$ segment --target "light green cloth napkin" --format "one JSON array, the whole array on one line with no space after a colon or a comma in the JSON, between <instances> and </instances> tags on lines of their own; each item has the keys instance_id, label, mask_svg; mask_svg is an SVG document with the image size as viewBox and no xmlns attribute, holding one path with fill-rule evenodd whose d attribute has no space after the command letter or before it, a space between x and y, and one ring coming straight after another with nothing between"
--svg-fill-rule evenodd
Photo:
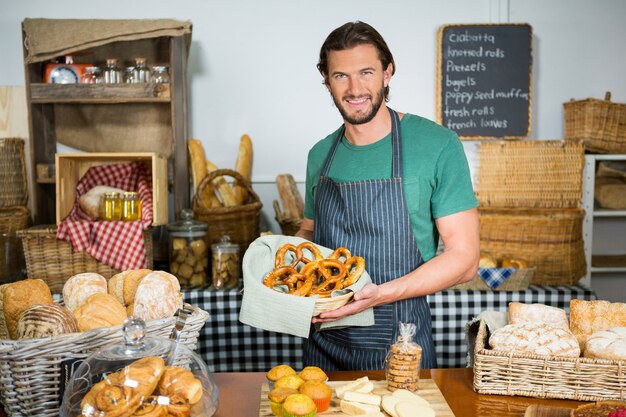
<instances>
[{"instance_id":1,"label":"light green cloth napkin","mask_svg":"<svg viewBox=\"0 0 626 417\"><path fill-rule=\"evenodd\" d=\"M270 235L261 237L252 242L244 255L243 262L243 272L244 286L242 303L239 316L239 321L254 327L270 331L285 333L301 337L308 338L316 298L293 296L281 293L265 286L262 281L266 274L274 269L275 254L280 247L287 243L297 245L307 240L298 237L279 235ZM370 326L374 324L373 308L361 312L333 322L322 323L320 330L351 326ZM356 292L372 280L366 270L360 279L348 288ZM326 257L330 255L333 250L318 245L322 254Z\"/></svg>"}]
</instances>

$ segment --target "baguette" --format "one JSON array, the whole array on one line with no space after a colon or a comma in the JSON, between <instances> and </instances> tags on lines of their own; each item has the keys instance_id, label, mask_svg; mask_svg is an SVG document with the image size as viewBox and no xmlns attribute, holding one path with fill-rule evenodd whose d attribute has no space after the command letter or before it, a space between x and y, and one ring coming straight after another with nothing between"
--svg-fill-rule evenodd
<instances>
[{"instance_id":1,"label":"baguette","mask_svg":"<svg viewBox=\"0 0 626 417\"><path fill-rule=\"evenodd\" d=\"M251 177L252 157L252 142L250 138L247 134L243 134L240 140L239 153L236 161L235 170L243 177L250 182ZM236 183L233 188L233 193L237 204L244 204L248 195L246 187Z\"/></svg>"},{"instance_id":2,"label":"baguette","mask_svg":"<svg viewBox=\"0 0 626 417\"><path fill-rule=\"evenodd\" d=\"M226 207L238 205L234 195L231 187L225 179L221 176L213 178L212 183L215 193L221 201L222 205ZM218 167L210 161L206 160L206 164L207 174L214 171L218 169Z\"/></svg>"},{"instance_id":3,"label":"baguette","mask_svg":"<svg viewBox=\"0 0 626 417\"><path fill-rule=\"evenodd\" d=\"M304 204L292 174L278 174L276 178L276 182L281 200L283 205L283 209L285 217L295 219L303 219Z\"/></svg>"},{"instance_id":4,"label":"baguette","mask_svg":"<svg viewBox=\"0 0 626 417\"><path fill-rule=\"evenodd\" d=\"M204 150L201 141L194 139L188 139L189 161L192 179L193 194L199 193L198 186L207 174L206 159ZM212 208L222 206L211 187L205 187L201 194L197 196L200 201L202 206Z\"/></svg>"}]
</instances>

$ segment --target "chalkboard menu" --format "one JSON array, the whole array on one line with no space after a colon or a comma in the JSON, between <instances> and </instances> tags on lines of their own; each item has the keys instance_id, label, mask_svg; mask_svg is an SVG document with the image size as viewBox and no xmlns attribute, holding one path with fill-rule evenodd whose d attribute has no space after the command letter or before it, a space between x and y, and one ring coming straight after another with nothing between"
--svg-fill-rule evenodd
<instances>
[{"instance_id":1,"label":"chalkboard menu","mask_svg":"<svg viewBox=\"0 0 626 417\"><path fill-rule=\"evenodd\" d=\"M531 25L525 24L471 24L469 25L445 25L440 28L438 34L437 78L437 122L455 131L463 139L510 139L527 137L530 133L531 107L532 35Z\"/></svg>"}]
</instances>

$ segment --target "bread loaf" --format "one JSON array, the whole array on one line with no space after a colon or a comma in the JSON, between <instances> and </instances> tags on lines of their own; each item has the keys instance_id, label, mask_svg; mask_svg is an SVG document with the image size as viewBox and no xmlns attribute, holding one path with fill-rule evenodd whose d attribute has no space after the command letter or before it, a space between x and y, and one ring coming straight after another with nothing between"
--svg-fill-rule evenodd
<instances>
[{"instance_id":1,"label":"bread loaf","mask_svg":"<svg viewBox=\"0 0 626 417\"><path fill-rule=\"evenodd\" d=\"M594 333L587 338L584 349L584 357L603 359L616 360L626 360L626 327L613 327L606 330Z\"/></svg>"},{"instance_id":2,"label":"bread loaf","mask_svg":"<svg viewBox=\"0 0 626 417\"><path fill-rule=\"evenodd\" d=\"M201 193L198 187L207 174L206 159L205 153L201 141L194 139L188 139L189 161L190 169L192 176L193 195L198 194L197 198L202 207L211 208L220 207L221 205L211 186L204 187Z\"/></svg>"},{"instance_id":3,"label":"bread loaf","mask_svg":"<svg viewBox=\"0 0 626 417\"><path fill-rule=\"evenodd\" d=\"M584 350L586 339L592 334L613 327L617 327L626 326L626 303L612 303L602 300L594 300L590 301L574 299L570 301L570 322L571 330L578 339L581 349Z\"/></svg>"},{"instance_id":4,"label":"bread loaf","mask_svg":"<svg viewBox=\"0 0 626 417\"><path fill-rule=\"evenodd\" d=\"M52 296L48 286L42 279L26 279L8 284L4 287L3 296L3 313L8 334L11 339L16 339L17 335L17 326L21 313L35 304L53 304Z\"/></svg>"},{"instance_id":5,"label":"bread loaf","mask_svg":"<svg viewBox=\"0 0 626 417\"><path fill-rule=\"evenodd\" d=\"M231 187L226 180L222 176L218 176L212 180L212 183L215 194L217 195L223 206L227 207L234 206L238 204L235 198L235 196ZM208 173L218 170L218 167L210 161L206 160L207 172Z\"/></svg>"},{"instance_id":6,"label":"bread loaf","mask_svg":"<svg viewBox=\"0 0 626 417\"><path fill-rule=\"evenodd\" d=\"M154 271L144 277L137 288L134 303L133 315L145 320L149 320L167 318L173 316L179 308L182 308L182 296L179 283L176 277L163 271Z\"/></svg>"},{"instance_id":7,"label":"bread loaf","mask_svg":"<svg viewBox=\"0 0 626 417\"><path fill-rule=\"evenodd\" d=\"M73 312L78 308L92 295L96 293L107 293L107 282L104 277L96 273L82 273L70 277L65 283L62 290L64 303L69 310Z\"/></svg>"},{"instance_id":8,"label":"bread loaf","mask_svg":"<svg viewBox=\"0 0 626 417\"><path fill-rule=\"evenodd\" d=\"M116 192L121 194L125 191L118 188L100 185L97 185L92 188L86 193L79 197L79 205L82 211L91 217L95 219L101 218L102 199L105 193L110 192Z\"/></svg>"},{"instance_id":9,"label":"bread loaf","mask_svg":"<svg viewBox=\"0 0 626 417\"><path fill-rule=\"evenodd\" d=\"M86 331L98 328L109 327L123 324L127 317L126 310L115 297L107 293L94 293L79 307L73 313L76 318L81 331Z\"/></svg>"},{"instance_id":10,"label":"bread loaf","mask_svg":"<svg viewBox=\"0 0 626 417\"><path fill-rule=\"evenodd\" d=\"M249 181L251 180L252 156L252 142L250 138L247 134L243 134L240 140L239 150L235 166L235 170L244 178ZM246 187L236 183L233 188L233 193L237 204L244 204L248 193Z\"/></svg>"},{"instance_id":11,"label":"bread loaf","mask_svg":"<svg viewBox=\"0 0 626 417\"><path fill-rule=\"evenodd\" d=\"M511 324L507 325L495 331L489 338L489 343L492 349L499 351L524 353L540 355L575 357L580 356L580 349L577 341L574 335L569 331L551 325L546 323L541 323L523 322L525 323Z\"/></svg>"},{"instance_id":12,"label":"bread loaf","mask_svg":"<svg viewBox=\"0 0 626 417\"><path fill-rule=\"evenodd\" d=\"M516 302L511 302L509 305L509 324L514 324L527 322L552 324L552 326L561 328L569 332L570 329L565 310L558 308L536 303L537 304L527 304Z\"/></svg>"},{"instance_id":13,"label":"bread loaf","mask_svg":"<svg viewBox=\"0 0 626 417\"><path fill-rule=\"evenodd\" d=\"M147 269L139 269L137 270L129 270L121 272L111 277L108 283L108 293L112 295L124 306L128 306L134 302L135 295L139 284L144 277L153 270Z\"/></svg>"},{"instance_id":14,"label":"bread loaf","mask_svg":"<svg viewBox=\"0 0 626 417\"><path fill-rule=\"evenodd\" d=\"M291 219L303 219L304 204L301 196L298 190L296 182L291 174L278 174L276 178L276 182L280 198L282 202L284 216Z\"/></svg>"},{"instance_id":15,"label":"bread loaf","mask_svg":"<svg viewBox=\"0 0 626 417\"><path fill-rule=\"evenodd\" d=\"M21 339L40 338L56 336L61 334L77 332L80 331L77 320L67 308L63 306L55 304L38 304L30 307L21 313L17 325L17 331L16 335L17 339Z\"/></svg>"}]
</instances>

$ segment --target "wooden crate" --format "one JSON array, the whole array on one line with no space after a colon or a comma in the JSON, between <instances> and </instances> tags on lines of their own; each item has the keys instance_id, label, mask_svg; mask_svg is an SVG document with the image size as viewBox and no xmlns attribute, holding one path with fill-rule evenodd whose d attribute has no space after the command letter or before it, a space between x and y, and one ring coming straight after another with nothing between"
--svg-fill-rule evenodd
<instances>
[{"instance_id":1,"label":"wooden crate","mask_svg":"<svg viewBox=\"0 0 626 417\"><path fill-rule=\"evenodd\" d=\"M75 204L77 184L90 167L95 166L141 161L149 168L152 174L153 226L167 224L168 220L167 159L150 152L140 153L89 153L67 154L56 154L56 219L57 225L69 214Z\"/></svg>"}]
</instances>

